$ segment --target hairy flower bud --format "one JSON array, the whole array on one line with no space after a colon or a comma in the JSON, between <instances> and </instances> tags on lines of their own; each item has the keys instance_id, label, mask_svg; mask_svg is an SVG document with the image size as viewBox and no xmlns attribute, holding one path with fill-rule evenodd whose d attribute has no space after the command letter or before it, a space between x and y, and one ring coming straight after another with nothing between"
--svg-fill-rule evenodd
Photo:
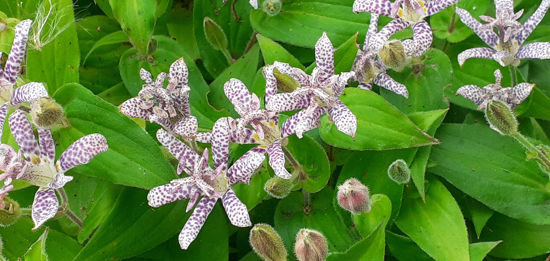
<instances>
[{"instance_id":1,"label":"hairy flower bud","mask_svg":"<svg viewBox=\"0 0 550 261\"><path fill-rule=\"evenodd\" d=\"M406 162L402 159L398 159L391 164L390 165L387 170L389 178L393 180L395 182L399 184L405 184L409 182L411 177L411 173L409 168Z\"/></svg>"},{"instance_id":2,"label":"hairy flower bud","mask_svg":"<svg viewBox=\"0 0 550 261\"><path fill-rule=\"evenodd\" d=\"M271 196L275 198L280 199L285 198L292 190L294 183L292 179L284 179L277 176L274 176L267 181L264 186L264 190Z\"/></svg>"},{"instance_id":3,"label":"hairy flower bud","mask_svg":"<svg viewBox=\"0 0 550 261\"><path fill-rule=\"evenodd\" d=\"M291 92L297 89L300 85L294 78L287 74L284 74L280 72L277 68L273 68L273 74L277 81L277 87L280 91L285 92Z\"/></svg>"},{"instance_id":4,"label":"hairy flower bud","mask_svg":"<svg viewBox=\"0 0 550 261\"><path fill-rule=\"evenodd\" d=\"M282 8L282 4L281 0L264 0L262 6L262 10L269 16L274 16L278 14L281 10Z\"/></svg>"},{"instance_id":5,"label":"hairy flower bud","mask_svg":"<svg viewBox=\"0 0 550 261\"><path fill-rule=\"evenodd\" d=\"M228 47L228 41L226 35L224 31L214 20L209 17L205 17L203 21L204 30L205 36L207 40L215 50L217 50L222 51L227 49Z\"/></svg>"},{"instance_id":6,"label":"hairy flower bud","mask_svg":"<svg viewBox=\"0 0 550 261\"><path fill-rule=\"evenodd\" d=\"M63 108L50 97L42 97L32 103L31 108L31 115L33 120L36 125L42 128L50 128L56 125L60 125L65 127L69 125L68 121L64 114Z\"/></svg>"},{"instance_id":7,"label":"hairy flower bud","mask_svg":"<svg viewBox=\"0 0 550 261\"><path fill-rule=\"evenodd\" d=\"M514 134L518 132L518 122L515 115L512 111L508 106L501 102L493 100L488 103L486 108L485 113L486 118L492 129L498 132L503 135L510 135Z\"/></svg>"},{"instance_id":8,"label":"hairy flower bud","mask_svg":"<svg viewBox=\"0 0 550 261\"><path fill-rule=\"evenodd\" d=\"M0 200L3 200L3 208L0 208L0 226L8 226L14 223L18 220L21 215L21 211L18 203L17 202L6 197L6 198Z\"/></svg>"},{"instance_id":9,"label":"hairy flower bud","mask_svg":"<svg viewBox=\"0 0 550 261\"><path fill-rule=\"evenodd\" d=\"M319 232L315 230L309 229L300 229L296 237L296 241L294 250L297 258L300 261L322 261L326 259L328 252L328 244L326 238Z\"/></svg>"},{"instance_id":10,"label":"hairy flower bud","mask_svg":"<svg viewBox=\"0 0 550 261\"><path fill-rule=\"evenodd\" d=\"M406 57L403 45L401 41L397 40L392 40L385 43L379 52L379 56L384 64L384 65L397 71L401 71L406 64Z\"/></svg>"},{"instance_id":11,"label":"hairy flower bud","mask_svg":"<svg viewBox=\"0 0 550 261\"><path fill-rule=\"evenodd\" d=\"M339 205L343 208L349 211L354 214L357 214L370 211L371 205L369 194L369 189L358 180L354 178L349 178L351 179L346 180L342 185L338 186L337 200Z\"/></svg>"},{"instance_id":12,"label":"hairy flower bud","mask_svg":"<svg viewBox=\"0 0 550 261\"><path fill-rule=\"evenodd\" d=\"M281 238L274 228L267 224L260 223L257 224L251 229L249 239L251 245L253 249L263 260L270 261L282 261L287 260L287 252Z\"/></svg>"}]
</instances>

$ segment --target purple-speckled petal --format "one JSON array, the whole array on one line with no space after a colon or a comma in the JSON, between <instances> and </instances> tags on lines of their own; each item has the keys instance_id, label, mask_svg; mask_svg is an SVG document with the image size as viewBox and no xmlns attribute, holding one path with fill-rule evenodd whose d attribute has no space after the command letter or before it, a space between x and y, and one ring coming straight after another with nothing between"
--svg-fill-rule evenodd
<instances>
[{"instance_id":1,"label":"purple-speckled petal","mask_svg":"<svg viewBox=\"0 0 550 261\"><path fill-rule=\"evenodd\" d=\"M498 35L494 31L484 28L482 24L474 18L472 16L469 12L463 9L456 7L456 13L459 17L462 22L474 31L474 33L478 35L486 44L493 48L495 48L499 40Z\"/></svg>"},{"instance_id":2,"label":"purple-speckled petal","mask_svg":"<svg viewBox=\"0 0 550 261\"><path fill-rule=\"evenodd\" d=\"M211 141L212 134L209 132L199 132L201 133L197 133L195 139L197 142L204 143L210 143Z\"/></svg>"},{"instance_id":3,"label":"purple-speckled petal","mask_svg":"<svg viewBox=\"0 0 550 261\"><path fill-rule=\"evenodd\" d=\"M141 68L140 71L140 78L144 81L145 81L147 85L153 85L153 77L151 73L143 68Z\"/></svg>"},{"instance_id":4,"label":"purple-speckled petal","mask_svg":"<svg viewBox=\"0 0 550 261\"><path fill-rule=\"evenodd\" d=\"M273 65L274 66L282 73L290 76L296 80L302 86L310 84L311 80L310 79L311 77L302 70L298 68L293 67L286 63L282 63L277 61L275 61Z\"/></svg>"},{"instance_id":5,"label":"purple-speckled petal","mask_svg":"<svg viewBox=\"0 0 550 261\"><path fill-rule=\"evenodd\" d=\"M511 94L507 96L510 98L509 104L510 102L511 107L513 108L517 107L517 105L521 104L530 94L532 91L535 85L534 84L526 83L522 83L518 84L512 88L507 88L504 90L510 90Z\"/></svg>"},{"instance_id":6,"label":"purple-speckled petal","mask_svg":"<svg viewBox=\"0 0 550 261\"><path fill-rule=\"evenodd\" d=\"M149 206L154 207L159 207L166 204L185 199L190 197L190 193L195 187L192 176L184 178L173 180L169 183L164 185L158 186L150 190L147 197Z\"/></svg>"},{"instance_id":7,"label":"purple-speckled petal","mask_svg":"<svg viewBox=\"0 0 550 261\"><path fill-rule=\"evenodd\" d=\"M12 97L10 101L11 105L16 105L22 103L29 103L34 101L42 97L49 97L48 93L45 88L43 83L35 82L30 83L26 84L15 89Z\"/></svg>"},{"instance_id":8,"label":"purple-speckled petal","mask_svg":"<svg viewBox=\"0 0 550 261\"><path fill-rule=\"evenodd\" d=\"M260 109L260 100L255 94L251 94L243 82L237 79L233 78L224 84L224 91L227 97L231 102L234 106L235 110L243 117L249 113Z\"/></svg>"},{"instance_id":9,"label":"purple-speckled petal","mask_svg":"<svg viewBox=\"0 0 550 261\"><path fill-rule=\"evenodd\" d=\"M187 138L195 136L198 130L198 122L196 117L190 115L175 123L173 127L173 132L182 137Z\"/></svg>"},{"instance_id":10,"label":"purple-speckled petal","mask_svg":"<svg viewBox=\"0 0 550 261\"><path fill-rule=\"evenodd\" d=\"M269 164L272 168L273 169L275 174L280 177L284 179L290 179L291 175L287 170L285 166L285 156L283 152L281 143L280 141L276 141L266 149L269 157Z\"/></svg>"},{"instance_id":11,"label":"purple-speckled petal","mask_svg":"<svg viewBox=\"0 0 550 261\"><path fill-rule=\"evenodd\" d=\"M269 65L264 67L262 71L265 79L266 80L265 95L265 101L268 101L273 95L277 94L278 90L277 84L277 80L274 74L273 69L276 67L273 65Z\"/></svg>"},{"instance_id":12,"label":"purple-speckled petal","mask_svg":"<svg viewBox=\"0 0 550 261\"><path fill-rule=\"evenodd\" d=\"M16 81L19 74L21 68L21 64L25 55L26 46L29 32L32 21L30 20L22 20L15 28L15 35L14 39L8 59L6 63L2 77L10 84L14 84Z\"/></svg>"},{"instance_id":13,"label":"purple-speckled petal","mask_svg":"<svg viewBox=\"0 0 550 261\"><path fill-rule=\"evenodd\" d=\"M248 210L245 204L241 202L232 189L230 189L222 196L222 203L225 210L230 221L234 226L241 227L247 227L252 225L248 212Z\"/></svg>"},{"instance_id":14,"label":"purple-speckled petal","mask_svg":"<svg viewBox=\"0 0 550 261\"><path fill-rule=\"evenodd\" d=\"M316 68L318 68L318 78L320 82L323 82L334 75L334 48L331 42L326 33L323 33L317 42L315 46L315 52Z\"/></svg>"},{"instance_id":15,"label":"purple-speckled petal","mask_svg":"<svg viewBox=\"0 0 550 261\"><path fill-rule=\"evenodd\" d=\"M455 4L461 0L431 0L433 1L429 1L426 5L427 9L427 15L429 16L433 15L450 6Z\"/></svg>"},{"instance_id":16,"label":"purple-speckled petal","mask_svg":"<svg viewBox=\"0 0 550 261\"><path fill-rule=\"evenodd\" d=\"M53 189L59 189L65 186L65 184L73 180L73 177L71 176L67 176L62 173L57 173L59 174L56 174L54 181L48 184L49 187Z\"/></svg>"},{"instance_id":17,"label":"purple-speckled petal","mask_svg":"<svg viewBox=\"0 0 550 261\"><path fill-rule=\"evenodd\" d=\"M550 43L546 42L536 42L534 43L526 44L521 47L516 55L516 58L521 59L527 58L532 59L550 59Z\"/></svg>"},{"instance_id":18,"label":"purple-speckled petal","mask_svg":"<svg viewBox=\"0 0 550 261\"><path fill-rule=\"evenodd\" d=\"M470 100L474 103L479 106L484 102L484 97L486 93L486 91L482 89L475 85L467 85L463 86L458 89L456 94L459 95L463 96L465 98Z\"/></svg>"},{"instance_id":19,"label":"purple-speckled petal","mask_svg":"<svg viewBox=\"0 0 550 261\"><path fill-rule=\"evenodd\" d=\"M378 29L378 25L379 15L374 13L371 13L368 30L366 35L364 45L364 49L368 45L370 37L377 33Z\"/></svg>"},{"instance_id":20,"label":"purple-speckled petal","mask_svg":"<svg viewBox=\"0 0 550 261\"><path fill-rule=\"evenodd\" d=\"M179 241L181 249L187 249L197 236L198 235L208 216L214 207L217 200L216 198L203 197L199 202L195 208L192 214L187 221L179 235Z\"/></svg>"},{"instance_id":21,"label":"purple-speckled petal","mask_svg":"<svg viewBox=\"0 0 550 261\"><path fill-rule=\"evenodd\" d=\"M33 229L35 229L39 227L47 221L55 216L58 210L59 204L58 200L55 194L55 189L47 189L41 188L36 192L31 212L32 219L35 225Z\"/></svg>"},{"instance_id":22,"label":"purple-speckled petal","mask_svg":"<svg viewBox=\"0 0 550 261\"><path fill-rule=\"evenodd\" d=\"M38 127L38 132L40 151L40 156L45 159L47 159L52 163L54 162L55 158L55 144L50 130L49 129L45 129Z\"/></svg>"},{"instance_id":23,"label":"purple-speckled petal","mask_svg":"<svg viewBox=\"0 0 550 261\"><path fill-rule=\"evenodd\" d=\"M9 123L11 132L19 146L21 151L22 151L27 159L34 155L39 156L40 154L39 147L37 142L30 122L26 115L26 113L20 110L17 110L9 116Z\"/></svg>"},{"instance_id":24,"label":"purple-speckled petal","mask_svg":"<svg viewBox=\"0 0 550 261\"><path fill-rule=\"evenodd\" d=\"M370 37L368 45L364 46L364 50L378 52L383 46L390 38L394 34L408 27L410 25L402 19L394 19L383 27L379 32L375 34Z\"/></svg>"},{"instance_id":25,"label":"purple-speckled petal","mask_svg":"<svg viewBox=\"0 0 550 261\"><path fill-rule=\"evenodd\" d=\"M433 35L431 29L429 25L426 21L422 21L412 25L413 33L413 40L408 39L403 42L404 51L407 56L418 57L424 54L430 47L432 43L433 39Z\"/></svg>"},{"instance_id":26,"label":"purple-speckled petal","mask_svg":"<svg viewBox=\"0 0 550 261\"><path fill-rule=\"evenodd\" d=\"M381 87L393 92L406 98L408 98L409 93L405 85L402 84L396 81L387 74L385 73L381 73L377 75L377 76L373 81L375 84Z\"/></svg>"},{"instance_id":27,"label":"purple-speckled petal","mask_svg":"<svg viewBox=\"0 0 550 261\"><path fill-rule=\"evenodd\" d=\"M258 9L258 0L249 0L250 5L255 9Z\"/></svg>"},{"instance_id":28,"label":"purple-speckled petal","mask_svg":"<svg viewBox=\"0 0 550 261\"><path fill-rule=\"evenodd\" d=\"M534 30L538 25L544 17L550 6L550 0L543 0L537 9L533 14L523 25L523 30L521 30L519 34L518 34L514 37L518 42L521 46L524 42Z\"/></svg>"},{"instance_id":29,"label":"purple-speckled petal","mask_svg":"<svg viewBox=\"0 0 550 261\"><path fill-rule=\"evenodd\" d=\"M7 115L9 106L7 105L9 104L5 104L1 106L0 107L0 139L1 139L3 134L3 130L5 119Z\"/></svg>"},{"instance_id":30,"label":"purple-speckled petal","mask_svg":"<svg viewBox=\"0 0 550 261\"><path fill-rule=\"evenodd\" d=\"M182 87L188 85L188 69L186 65L183 57L171 64L169 71L169 75L170 83L174 84L176 88L184 88Z\"/></svg>"},{"instance_id":31,"label":"purple-speckled petal","mask_svg":"<svg viewBox=\"0 0 550 261\"><path fill-rule=\"evenodd\" d=\"M310 97L304 92L299 89L299 90L289 93L279 93L272 96L266 104L265 107L268 110L276 112L280 112L291 111L304 108L310 106Z\"/></svg>"},{"instance_id":32,"label":"purple-speckled petal","mask_svg":"<svg viewBox=\"0 0 550 261\"><path fill-rule=\"evenodd\" d=\"M212 131L211 145L213 161L215 168L218 168L219 166L223 166L227 167L227 162L228 162L231 131L229 120L231 119L227 117L224 117L217 120L214 125Z\"/></svg>"},{"instance_id":33,"label":"purple-speckled petal","mask_svg":"<svg viewBox=\"0 0 550 261\"><path fill-rule=\"evenodd\" d=\"M175 158L179 160L179 164L178 166L177 173L180 174L184 168L191 170L194 169L195 162L200 158L199 154L198 154L188 147L181 141L176 138L172 135L160 128L157 132L157 139Z\"/></svg>"},{"instance_id":34,"label":"purple-speckled petal","mask_svg":"<svg viewBox=\"0 0 550 261\"><path fill-rule=\"evenodd\" d=\"M303 133L313 129L320 125L320 116L326 111L323 107L313 106L306 109L302 110L288 118L282 125L282 137L286 137L295 133L299 138L303 138Z\"/></svg>"},{"instance_id":35,"label":"purple-speckled petal","mask_svg":"<svg viewBox=\"0 0 550 261\"><path fill-rule=\"evenodd\" d=\"M349 110L345 104L340 101L338 101L336 105L328 109L328 113L337 127L338 130L354 138L357 128L357 119L355 115Z\"/></svg>"},{"instance_id":36,"label":"purple-speckled petal","mask_svg":"<svg viewBox=\"0 0 550 261\"><path fill-rule=\"evenodd\" d=\"M227 176L231 185L239 182L247 184L249 183L252 176L261 165L265 158L266 150L258 146L253 148L247 152L237 160L233 164L227 171Z\"/></svg>"},{"instance_id":37,"label":"purple-speckled petal","mask_svg":"<svg viewBox=\"0 0 550 261\"><path fill-rule=\"evenodd\" d=\"M396 18L396 10L394 5L388 0L355 0L353 7L353 11L357 13L361 12L365 12L377 14L394 18Z\"/></svg>"},{"instance_id":38,"label":"purple-speckled petal","mask_svg":"<svg viewBox=\"0 0 550 261\"><path fill-rule=\"evenodd\" d=\"M488 48L483 47L481 48L474 48L468 49L462 52L458 55L458 61L461 67L464 64L467 59L474 58L493 59L493 55L495 54L495 50Z\"/></svg>"},{"instance_id":39,"label":"purple-speckled petal","mask_svg":"<svg viewBox=\"0 0 550 261\"><path fill-rule=\"evenodd\" d=\"M506 14L513 13L514 11L514 5L513 0L494 0L495 9L496 11L494 12L498 14L498 15L502 14Z\"/></svg>"},{"instance_id":40,"label":"purple-speckled petal","mask_svg":"<svg viewBox=\"0 0 550 261\"><path fill-rule=\"evenodd\" d=\"M108 146L106 138L102 135L97 133L93 134L87 135L79 139L72 144L63 152L58 161L59 166L61 171L65 172L74 167L80 165L86 164L90 162L95 156L108 150Z\"/></svg>"},{"instance_id":41,"label":"purple-speckled petal","mask_svg":"<svg viewBox=\"0 0 550 261\"><path fill-rule=\"evenodd\" d=\"M141 102L140 98L135 97L127 100L120 105L119 109L121 113L129 117L140 118L140 119L149 120L150 115L152 115L152 109L142 109L141 106Z\"/></svg>"}]
</instances>

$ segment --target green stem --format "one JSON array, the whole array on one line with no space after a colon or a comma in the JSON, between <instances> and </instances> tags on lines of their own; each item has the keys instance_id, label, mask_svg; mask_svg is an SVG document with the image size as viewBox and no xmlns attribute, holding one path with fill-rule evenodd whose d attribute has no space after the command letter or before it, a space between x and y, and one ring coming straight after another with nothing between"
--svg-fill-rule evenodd
<instances>
[{"instance_id":1,"label":"green stem","mask_svg":"<svg viewBox=\"0 0 550 261\"><path fill-rule=\"evenodd\" d=\"M542 164L546 166L546 169L550 169L550 160L544 152L543 152L528 140L528 139L518 132L518 133L510 135L517 141L527 149L529 154L533 154L535 159L541 163Z\"/></svg>"},{"instance_id":2,"label":"green stem","mask_svg":"<svg viewBox=\"0 0 550 261\"><path fill-rule=\"evenodd\" d=\"M227 61L228 65L234 64L233 63L234 61L228 49L223 49L221 50L223 54Z\"/></svg>"},{"instance_id":3,"label":"green stem","mask_svg":"<svg viewBox=\"0 0 550 261\"><path fill-rule=\"evenodd\" d=\"M294 168L295 170L299 170L300 174L299 175L301 174L301 167L299 163L298 162L288 150L286 147L282 147L282 149L286 158L288 159L291 164Z\"/></svg>"},{"instance_id":4,"label":"green stem","mask_svg":"<svg viewBox=\"0 0 550 261\"><path fill-rule=\"evenodd\" d=\"M511 77L511 81L512 83L511 87L515 86L517 83L517 78L516 67L511 65L510 64L509 69Z\"/></svg>"},{"instance_id":5,"label":"green stem","mask_svg":"<svg viewBox=\"0 0 550 261\"><path fill-rule=\"evenodd\" d=\"M20 207L21 215L27 216L31 216L32 212L32 209L30 208L21 208Z\"/></svg>"},{"instance_id":6,"label":"green stem","mask_svg":"<svg viewBox=\"0 0 550 261\"><path fill-rule=\"evenodd\" d=\"M61 200L61 204L60 208L67 217L73 222L81 228L82 228L83 224L79 217L70 210L68 202L68 197L63 187L60 188L56 190L60 196Z\"/></svg>"}]
</instances>

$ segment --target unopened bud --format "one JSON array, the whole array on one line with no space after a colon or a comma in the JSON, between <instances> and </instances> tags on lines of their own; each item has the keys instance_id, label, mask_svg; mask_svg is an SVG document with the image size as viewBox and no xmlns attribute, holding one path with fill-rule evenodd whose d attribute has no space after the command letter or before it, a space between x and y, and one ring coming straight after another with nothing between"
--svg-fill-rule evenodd
<instances>
[{"instance_id":1,"label":"unopened bud","mask_svg":"<svg viewBox=\"0 0 550 261\"><path fill-rule=\"evenodd\" d=\"M496 131L503 135L510 135L514 134L518 132L518 122L515 115L512 111L508 106L501 102L492 100L488 103L485 111L485 115L488 122L491 128Z\"/></svg>"},{"instance_id":2,"label":"unopened bud","mask_svg":"<svg viewBox=\"0 0 550 261\"><path fill-rule=\"evenodd\" d=\"M215 21L208 17L205 17L203 21L204 29L205 36L207 40L215 50L222 51L227 49L228 47L228 41L225 33L223 30Z\"/></svg>"},{"instance_id":3,"label":"unopened bud","mask_svg":"<svg viewBox=\"0 0 550 261\"><path fill-rule=\"evenodd\" d=\"M404 67L406 63L406 57L403 45L401 41L397 40L392 40L385 43L379 52L379 56L384 64L384 65L397 71L401 71Z\"/></svg>"},{"instance_id":4,"label":"unopened bud","mask_svg":"<svg viewBox=\"0 0 550 261\"><path fill-rule=\"evenodd\" d=\"M349 211L354 214L357 214L370 211L371 205L369 194L369 189L358 180L354 178L349 178L351 179L346 180L342 185L338 186L337 200L339 205L343 208Z\"/></svg>"},{"instance_id":5,"label":"unopened bud","mask_svg":"<svg viewBox=\"0 0 550 261\"><path fill-rule=\"evenodd\" d=\"M411 173L409 168L407 164L404 160L400 159L399 159L390 164L390 165L387 170L389 178L393 180L395 182L399 184L405 184L409 182L410 181Z\"/></svg>"},{"instance_id":6,"label":"unopened bud","mask_svg":"<svg viewBox=\"0 0 550 261\"><path fill-rule=\"evenodd\" d=\"M264 0L262 6L262 10L269 16L274 16L281 12L282 7L282 3L281 0Z\"/></svg>"},{"instance_id":7,"label":"unopened bud","mask_svg":"<svg viewBox=\"0 0 550 261\"><path fill-rule=\"evenodd\" d=\"M264 190L268 193L267 194L275 198L280 199L284 198L289 195L289 194L292 190L294 183L291 179L284 179L277 176L274 176L267 181L264 186Z\"/></svg>"},{"instance_id":8,"label":"unopened bud","mask_svg":"<svg viewBox=\"0 0 550 261\"><path fill-rule=\"evenodd\" d=\"M251 245L253 249L263 260L268 261L282 261L287 260L287 252L281 238L274 228L267 224L261 223L255 225L251 230L249 240Z\"/></svg>"},{"instance_id":9,"label":"unopened bud","mask_svg":"<svg viewBox=\"0 0 550 261\"><path fill-rule=\"evenodd\" d=\"M300 229L297 235L296 239L295 248L295 252L296 256L299 261L322 261L326 259L328 252L328 246L326 238L319 232L315 230L309 229Z\"/></svg>"},{"instance_id":10,"label":"unopened bud","mask_svg":"<svg viewBox=\"0 0 550 261\"><path fill-rule=\"evenodd\" d=\"M69 124L65 116L63 108L51 98L47 97L42 97L32 103L30 114L36 126L43 128L50 128L56 125L60 125L66 128Z\"/></svg>"},{"instance_id":11,"label":"unopened bud","mask_svg":"<svg viewBox=\"0 0 550 261\"><path fill-rule=\"evenodd\" d=\"M6 197L7 198L0 199L1 200L3 200L3 206L0 210L0 226L8 226L14 223L18 220L21 215L21 211L18 203L17 202Z\"/></svg>"},{"instance_id":12,"label":"unopened bud","mask_svg":"<svg viewBox=\"0 0 550 261\"><path fill-rule=\"evenodd\" d=\"M280 72L277 68L273 68L273 74L277 81L277 87L280 91L285 92L291 92L295 90L299 87L301 86L294 78L287 74L284 74Z\"/></svg>"}]
</instances>

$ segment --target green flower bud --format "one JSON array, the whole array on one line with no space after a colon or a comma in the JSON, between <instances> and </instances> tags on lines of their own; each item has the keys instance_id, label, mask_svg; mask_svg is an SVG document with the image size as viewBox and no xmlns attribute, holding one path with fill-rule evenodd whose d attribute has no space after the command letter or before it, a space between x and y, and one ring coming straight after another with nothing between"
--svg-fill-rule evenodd
<instances>
[{"instance_id":1,"label":"green flower bud","mask_svg":"<svg viewBox=\"0 0 550 261\"><path fill-rule=\"evenodd\" d=\"M287 260L287 252L284 245L282 240L278 233L268 224L261 223L257 224L251 229L249 239L251 245L253 249L263 260L268 261L283 261Z\"/></svg>"},{"instance_id":2,"label":"green flower bud","mask_svg":"<svg viewBox=\"0 0 550 261\"><path fill-rule=\"evenodd\" d=\"M315 230L309 229L300 229L297 235L296 239L295 248L295 252L296 256L299 261L322 261L326 259L328 252L328 244L326 238L319 232Z\"/></svg>"},{"instance_id":3,"label":"green flower bud","mask_svg":"<svg viewBox=\"0 0 550 261\"><path fill-rule=\"evenodd\" d=\"M371 202L369 194L369 189L358 180L354 178L349 178L351 179L346 180L342 185L338 186L337 199L338 204L343 208L353 214L358 214L370 211L371 207Z\"/></svg>"},{"instance_id":4,"label":"green flower bud","mask_svg":"<svg viewBox=\"0 0 550 261\"><path fill-rule=\"evenodd\" d=\"M396 71L401 71L407 63L403 45L401 41L397 40L392 40L387 42L386 42L379 52L379 56L384 64L388 67Z\"/></svg>"},{"instance_id":5,"label":"green flower bud","mask_svg":"<svg viewBox=\"0 0 550 261\"><path fill-rule=\"evenodd\" d=\"M282 3L281 0L264 0L262 6L262 10L269 16L274 16L281 12L282 7Z\"/></svg>"},{"instance_id":6,"label":"green flower bud","mask_svg":"<svg viewBox=\"0 0 550 261\"><path fill-rule=\"evenodd\" d=\"M289 75L281 73L277 68L273 68L273 74L277 81L277 87L280 91L287 92L291 92L295 90L301 86L296 80Z\"/></svg>"},{"instance_id":7,"label":"green flower bud","mask_svg":"<svg viewBox=\"0 0 550 261\"><path fill-rule=\"evenodd\" d=\"M207 40L215 50L222 51L226 50L228 47L228 41L225 33L223 30L215 21L208 17L205 17L203 21L204 29L205 36Z\"/></svg>"},{"instance_id":8,"label":"green flower bud","mask_svg":"<svg viewBox=\"0 0 550 261\"><path fill-rule=\"evenodd\" d=\"M395 182L399 184L405 184L409 182L411 177L411 173L409 168L407 164L404 160L400 159L399 159L390 164L390 165L387 170L389 178L393 180Z\"/></svg>"},{"instance_id":9,"label":"green flower bud","mask_svg":"<svg viewBox=\"0 0 550 261\"><path fill-rule=\"evenodd\" d=\"M64 127L69 126L69 123L64 114L63 108L50 97L42 97L32 103L31 110L30 114L35 124L36 125L42 128L50 128L56 125L60 125Z\"/></svg>"},{"instance_id":10,"label":"green flower bud","mask_svg":"<svg viewBox=\"0 0 550 261\"><path fill-rule=\"evenodd\" d=\"M264 186L264 190L271 196L275 198L280 199L285 198L291 192L294 185L294 182L290 179L284 179L277 176L274 176L267 181Z\"/></svg>"},{"instance_id":11,"label":"green flower bud","mask_svg":"<svg viewBox=\"0 0 550 261\"><path fill-rule=\"evenodd\" d=\"M18 220L21 215L21 211L18 203L15 201L7 197L3 199L4 208L0 208L0 226L5 227L3 226L8 226L14 223Z\"/></svg>"},{"instance_id":12,"label":"green flower bud","mask_svg":"<svg viewBox=\"0 0 550 261\"><path fill-rule=\"evenodd\" d=\"M486 108L485 113L486 118L492 129L498 132L503 135L510 135L518 133L518 122L515 115L512 111L508 106L501 102L492 100L488 103Z\"/></svg>"}]
</instances>

